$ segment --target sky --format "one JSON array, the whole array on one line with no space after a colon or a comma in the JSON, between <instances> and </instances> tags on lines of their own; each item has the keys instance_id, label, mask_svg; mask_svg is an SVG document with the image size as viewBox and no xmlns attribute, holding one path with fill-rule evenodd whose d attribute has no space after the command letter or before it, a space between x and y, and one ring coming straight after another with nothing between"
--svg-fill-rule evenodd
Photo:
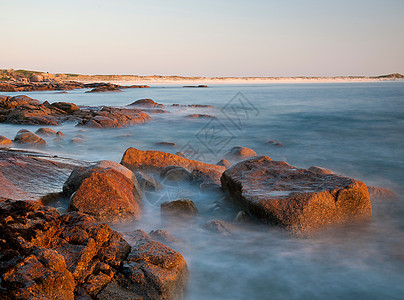
<instances>
[{"instance_id":1,"label":"sky","mask_svg":"<svg viewBox=\"0 0 404 300\"><path fill-rule=\"evenodd\" d=\"M47 0L0 0L0 68L8 68L46 71L53 73L161 75L204 76L306 76L375 75L404 72L404 0L251 0L247 1L207 0L202 1L184 0L151 0L147 1L127 0L71 0L67 1Z\"/></svg>"}]
</instances>

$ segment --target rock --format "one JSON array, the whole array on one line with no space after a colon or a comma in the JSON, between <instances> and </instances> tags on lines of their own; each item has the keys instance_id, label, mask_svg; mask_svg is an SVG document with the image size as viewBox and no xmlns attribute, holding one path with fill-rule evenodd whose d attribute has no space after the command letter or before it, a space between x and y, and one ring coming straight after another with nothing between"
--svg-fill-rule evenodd
<instances>
[{"instance_id":1,"label":"rock","mask_svg":"<svg viewBox=\"0 0 404 300\"><path fill-rule=\"evenodd\" d=\"M319 174L333 174L335 173L330 170L320 167L316 166L313 166L308 169L308 170L314 173Z\"/></svg>"},{"instance_id":2,"label":"rock","mask_svg":"<svg viewBox=\"0 0 404 300\"><path fill-rule=\"evenodd\" d=\"M276 161L271 161L269 157L263 156L243 161L232 167L224 172L221 179L223 189L228 192L250 213L265 223L281 226L294 231L300 232L320 229L330 224L361 220L371 217L372 210L368 191L364 183L353 179L333 174L319 174L303 169L298 169L284 162Z\"/></svg>"},{"instance_id":3,"label":"rock","mask_svg":"<svg viewBox=\"0 0 404 300\"><path fill-rule=\"evenodd\" d=\"M223 166L227 169L231 167L231 165L229 161L225 159L220 160L217 164L217 165L222 166Z\"/></svg>"},{"instance_id":4,"label":"rock","mask_svg":"<svg viewBox=\"0 0 404 300\"><path fill-rule=\"evenodd\" d=\"M145 232L139 230L136 232L139 236L134 243L128 256L128 261L123 262L122 269L124 277L110 283L97 295L97 299L139 299L132 296L135 294L141 299L155 299L159 300L168 299L181 299L184 292L184 287L188 281L189 275L188 269L185 261L181 254L162 244L151 239Z\"/></svg>"},{"instance_id":5,"label":"rock","mask_svg":"<svg viewBox=\"0 0 404 300\"><path fill-rule=\"evenodd\" d=\"M83 126L93 128L121 128L137 124L143 123L149 120L150 116L140 110L136 109L125 109L109 107L105 107L98 111L92 111L81 120L76 126Z\"/></svg>"},{"instance_id":6,"label":"rock","mask_svg":"<svg viewBox=\"0 0 404 300\"><path fill-rule=\"evenodd\" d=\"M155 180L155 178L148 175L142 172L139 171L135 173L136 178L138 182L139 186L142 191L154 191L158 190L162 188L161 184Z\"/></svg>"},{"instance_id":7,"label":"rock","mask_svg":"<svg viewBox=\"0 0 404 300\"><path fill-rule=\"evenodd\" d=\"M167 217L171 217L186 218L198 215L198 210L192 200L184 198L169 202L165 202L161 204L161 212L162 216Z\"/></svg>"},{"instance_id":8,"label":"rock","mask_svg":"<svg viewBox=\"0 0 404 300\"><path fill-rule=\"evenodd\" d=\"M190 171L185 168L177 166L168 166L161 171L160 176L165 181L187 182L191 181L192 176Z\"/></svg>"},{"instance_id":9,"label":"rock","mask_svg":"<svg viewBox=\"0 0 404 300\"><path fill-rule=\"evenodd\" d=\"M399 199L398 195L394 192L390 190L384 188L373 186L367 186L371 200L397 200Z\"/></svg>"},{"instance_id":10,"label":"rock","mask_svg":"<svg viewBox=\"0 0 404 300\"><path fill-rule=\"evenodd\" d=\"M27 144L33 146L39 147L43 147L46 146L46 141L40 137L31 132L23 131L18 131L14 139L15 144L16 143L23 144Z\"/></svg>"},{"instance_id":11,"label":"rock","mask_svg":"<svg viewBox=\"0 0 404 300\"><path fill-rule=\"evenodd\" d=\"M160 146L175 147L177 147L177 144L176 143L166 142L159 142L154 145Z\"/></svg>"},{"instance_id":12,"label":"rock","mask_svg":"<svg viewBox=\"0 0 404 300\"><path fill-rule=\"evenodd\" d=\"M69 176L73 169L78 166L84 166L88 163L69 159L65 159L60 157L56 158L49 156L36 153L32 153L24 151L7 151L3 149L0 152L0 197L18 200L36 200L50 193L59 192L63 184Z\"/></svg>"},{"instance_id":13,"label":"rock","mask_svg":"<svg viewBox=\"0 0 404 300\"><path fill-rule=\"evenodd\" d=\"M192 171L196 169L202 172L214 182L219 183L221 174L224 172L225 168L221 166L207 164L197 161L184 158L180 156L159 151L143 151L133 148L128 148L125 152L120 163L135 172L138 171L161 171L168 166L180 166Z\"/></svg>"},{"instance_id":14,"label":"rock","mask_svg":"<svg viewBox=\"0 0 404 300\"><path fill-rule=\"evenodd\" d=\"M249 215L244 211L239 211L234 219L234 223L247 223L251 221L251 219Z\"/></svg>"},{"instance_id":15,"label":"rock","mask_svg":"<svg viewBox=\"0 0 404 300\"><path fill-rule=\"evenodd\" d=\"M144 108L164 108L166 107L162 104L159 104L155 102L151 99L140 99L128 105L129 106L134 106Z\"/></svg>"},{"instance_id":16,"label":"rock","mask_svg":"<svg viewBox=\"0 0 404 300\"><path fill-rule=\"evenodd\" d=\"M132 219L139 219L141 214L141 200L139 192L136 188L132 180L128 178L121 173L111 168L100 171L93 172L90 176L83 181L78 189L72 196L69 203L69 211L77 211L94 216L97 220L114 222Z\"/></svg>"},{"instance_id":17,"label":"rock","mask_svg":"<svg viewBox=\"0 0 404 300\"><path fill-rule=\"evenodd\" d=\"M56 134L57 137L63 137L66 135L61 132L62 131L57 131Z\"/></svg>"},{"instance_id":18,"label":"rock","mask_svg":"<svg viewBox=\"0 0 404 300\"><path fill-rule=\"evenodd\" d=\"M30 82L39 82L43 81L43 77L40 75L35 74L30 77Z\"/></svg>"},{"instance_id":19,"label":"rock","mask_svg":"<svg viewBox=\"0 0 404 300\"><path fill-rule=\"evenodd\" d=\"M186 155L182 152L176 152L175 155L185 158L187 158Z\"/></svg>"},{"instance_id":20,"label":"rock","mask_svg":"<svg viewBox=\"0 0 404 300\"><path fill-rule=\"evenodd\" d=\"M160 242L164 244L178 243L181 242L180 240L176 238L166 231L164 230L159 229L157 230L152 230L149 234L149 235L152 239Z\"/></svg>"},{"instance_id":21,"label":"rock","mask_svg":"<svg viewBox=\"0 0 404 300\"><path fill-rule=\"evenodd\" d=\"M13 145L12 144L12 141L6 137L5 136L1 136L0 134L0 147L9 146Z\"/></svg>"},{"instance_id":22,"label":"rock","mask_svg":"<svg viewBox=\"0 0 404 300\"><path fill-rule=\"evenodd\" d=\"M145 232L131 247L116 231L112 231L107 224L96 224L94 218L75 212L60 216L54 208L43 206L36 202L12 201L7 200L0 203L0 273L2 277L0 283L0 299L84 299L79 296L89 299L176 299L181 296L188 279L188 271L186 263L181 254L153 240Z\"/></svg>"},{"instance_id":23,"label":"rock","mask_svg":"<svg viewBox=\"0 0 404 300\"><path fill-rule=\"evenodd\" d=\"M193 114L186 116L187 118L194 119L216 119L216 116L214 116L206 114Z\"/></svg>"},{"instance_id":24,"label":"rock","mask_svg":"<svg viewBox=\"0 0 404 300\"><path fill-rule=\"evenodd\" d=\"M227 159L231 161L236 162L252 157L257 156L257 153L253 150L249 148L243 147L233 147L225 156Z\"/></svg>"},{"instance_id":25,"label":"rock","mask_svg":"<svg viewBox=\"0 0 404 300\"><path fill-rule=\"evenodd\" d=\"M183 86L183 88L206 88L209 86L205 85L196 85L192 86Z\"/></svg>"},{"instance_id":26,"label":"rock","mask_svg":"<svg viewBox=\"0 0 404 300\"><path fill-rule=\"evenodd\" d=\"M54 131L54 130L50 128L46 128L42 127L43 128L39 128L35 133L38 135L47 136L51 136L56 135L56 131Z\"/></svg>"},{"instance_id":27,"label":"rock","mask_svg":"<svg viewBox=\"0 0 404 300\"><path fill-rule=\"evenodd\" d=\"M203 225L203 228L207 230L225 235L227 235L231 234L234 229L234 226L230 223L220 220L213 220L209 221Z\"/></svg>"},{"instance_id":28,"label":"rock","mask_svg":"<svg viewBox=\"0 0 404 300\"><path fill-rule=\"evenodd\" d=\"M103 87L95 88L89 91L86 91L86 93L95 93L112 92L121 92L121 90L119 88L111 86L112 87L107 86Z\"/></svg>"},{"instance_id":29,"label":"rock","mask_svg":"<svg viewBox=\"0 0 404 300\"><path fill-rule=\"evenodd\" d=\"M222 191L221 186L215 183L208 182L204 182L200 184L199 188L201 192L206 193L222 193Z\"/></svg>"},{"instance_id":30,"label":"rock","mask_svg":"<svg viewBox=\"0 0 404 300\"><path fill-rule=\"evenodd\" d=\"M57 108L65 112L65 113L72 114L80 111L80 109L77 105L73 103L63 102L55 102L57 103L53 103L49 106Z\"/></svg>"},{"instance_id":31,"label":"rock","mask_svg":"<svg viewBox=\"0 0 404 300\"><path fill-rule=\"evenodd\" d=\"M83 138L76 137L74 138L73 138L69 141L73 144L80 144L84 142L84 139Z\"/></svg>"},{"instance_id":32,"label":"rock","mask_svg":"<svg viewBox=\"0 0 404 300\"><path fill-rule=\"evenodd\" d=\"M271 140L266 143L271 144L275 146L281 147L284 145L280 142L274 141L275 140Z\"/></svg>"},{"instance_id":33,"label":"rock","mask_svg":"<svg viewBox=\"0 0 404 300\"><path fill-rule=\"evenodd\" d=\"M74 168L70 175L65 182L63 186L63 191L67 196L71 196L75 192L76 192L84 180L88 178L95 172L113 169L114 170L120 173L135 184L136 187L138 187L138 183L131 170L127 168L116 162L112 161L103 160L98 162L95 164L88 166L81 166Z\"/></svg>"}]
</instances>

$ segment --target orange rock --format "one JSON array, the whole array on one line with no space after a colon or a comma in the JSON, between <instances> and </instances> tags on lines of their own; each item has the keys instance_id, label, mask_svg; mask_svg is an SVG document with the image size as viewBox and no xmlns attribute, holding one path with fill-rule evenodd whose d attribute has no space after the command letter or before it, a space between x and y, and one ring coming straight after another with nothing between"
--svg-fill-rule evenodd
<instances>
[{"instance_id":1,"label":"orange rock","mask_svg":"<svg viewBox=\"0 0 404 300\"><path fill-rule=\"evenodd\" d=\"M99 220L115 222L130 219L139 219L141 214L141 202L140 195L133 182L121 173L113 169L105 169L105 170L94 172L87 178L83 181L78 189L72 196L69 203L69 211L77 211L91 215L95 217Z\"/></svg>"},{"instance_id":2,"label":"orange rock","mask_svg":"<svg viewBox=\"0 0 404 300\"><path fill-rule=\"evenodd\" d=\"M226 169L222 166L212 165L193 160L187 159L183 157L169 153L158 151L144 151L133 148L127 148L120 163L133 171L160 171L168 166L181 166L191 171L198 170L206 175L214 182L220 182L220 176Z\"/></svg>"}]
</instances>

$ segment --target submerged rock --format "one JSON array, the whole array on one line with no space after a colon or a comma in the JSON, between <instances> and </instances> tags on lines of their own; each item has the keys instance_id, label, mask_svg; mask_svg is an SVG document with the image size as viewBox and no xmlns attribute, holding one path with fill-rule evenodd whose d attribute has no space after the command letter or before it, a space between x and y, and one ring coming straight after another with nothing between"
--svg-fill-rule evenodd
<instances>
[{"instance_id":1,"label":"submerged rock","mask_svg":"<svg viewBox=\"0 0 404 300\"><path fill-rule=\"evenodd\" d=\"M231 234L234 229L234 225L233 225L230 223L220 220L216 220L218 219L209 221L203 225L203 228L210 231L217 233L224 234L222 235L227 235Z\"/></svg>"},{"instance_id":2,"label":"submerged rock","mask_svg":"<svg viewBox=\"0 0 404 300\"><path fill-rule=\"evenodd\" d=\"M233 147L225 156L227 159L233 162L237 162L251 157L257 156L257 153L253 150L249 148L243 147Z\"/></svg>"},{"instance_id":3,"label":"submerged rock","mask_svg":"<svg viewBox=\"0 0 404 300\"><path fill-rule=\"evenodd\" d=\"M180 299L188 279L188 271L186 263L181 254L162 244L152 240L146 233L130 246L116 231L111 230L107 224L97 224L92 217L75 212L60 216L56 209L43 206L36 202L12 201L1 201L0 206L0 272L1 276L0 287L0 299L78 299L82 297L89 299Z\"/></svg>"},{"instance_id":4,"label":"submerged rock","mask_svg":"<svg viewBox=\"0 0 404 300\"><path fill-rule=\"evenodd\" d=\"M175 147L177 147L177 144L176 143L168 142L159 142L154 145L160 146Z\"/></svg>"},{"instance_id":5,"label":"submerged rock","mask_svg":"<svg viewBox=\"0 0 404 300\"><path fill-rule=\"evenodd\" d=\"M364 219L370 217L372 213L369 195L366 185L362 182L349 178L332 174L318 174L305 169L298 169L284 162L278 161L271 161L269 157L263 156L243 161L225 171L221 179L223 189L229 192L237 202L247 209L250 213L265 223L282 226L292 230L300 231L315 230L330 224Z\"/></svg>"},{"instance_id":6,"label":"submerged rock","mask_svg":"<svg viewBox=\"0 0 404 300\"><path fill-rule=\"evenodd\" d=\"M385 188L378 187L374 186L367 186L371 200L395 200L399 199L398 195L394 192Z\"/></svg>"},{"instance_id":7,"label":"submerged rock","mask_svg":"<svg viewBox=\"0 0 404 300\"><path fill-rule=\"evenodd\" d=\"M198 215L198 210L192 200L184 198L183 199L179 199L174 201L169 202L165 202L161 204L161 212L162 216L167 217L171 217L186 218Z\"/></svg>"},{"instance_id":8,"label":"submerged rock","mask_svg":"<svg viewBox=\"0 0 404 300\"><path fill-rule=\"evenodd\" d=\"M225 168L220 166L208 164L193 160L169 153L158 151L143 151L133 148L128 148L125 152L120 163L135 172L140 170L149 171L161 171L168 166L178 166L183 167L189 170L199 170L207 176L214 182L219 183L221 174L224 172Z\"/></svg>"},{"instance_id":9,"label":"submerged rock","mask_svg":"<svg viewBox=\"0 0 404 300\"><path fill-rule=\"evenodd\" d=\"M188 182L191 181L192 177L191 172L185 168L177 166L168 166L161 171L160 176L164 181Z\"/></svg>"},{"instance_id":10,"label":"submerged rock","mask_svg":"<svg viewBox=\"0 0 404 300\"><path fill-rule=\"evenodd\" d=\"M139 108L164 108L166 107L162 104L157 103L155 102L151 99L140 99L128 105L129 106L135 106Z\"/></svg>"},{"instance_id":11,"label":"submerged rock","mask_svg":"<svg viewBox=\"0 0 404 300\"><path fill-rule=\"evenodd\" d=\"M50 128L41 127L43 128L39 128L35 133L38 135L47 136L51 136L56 135L57 132L54 130Z\"/></svg>"},{"instance_id":12,"label":"submerged rock","mask_svg":"<svg viewBox=\"0 0 404 300\"><path fill-rule=\"evenodd\" d=\"M214 116L206 114L193 114L186 116L187 118L194 119L216 119L216 116Z\"/></svg>"},{"instance_id":13,"label":"submerged rock","mask_svg":"<svg viewBox=\"0 0 404 300\"><path fill-rule=\"evenodd\" d=\"M316 166L313 166L308 169L308 170L314 173L321 174L334 174L334 172L332 172L332 171L325 168L320 167Z\"/></svg>"},{"instance_id":14,"label":"submerged rock","mask_svg":"<svg viewBox=\"0 0 404 300\"><path fill-rule=\"evenodd\" d=\"M40 137L33 133L29 131L24 130L20 130L16 135L14 139L14 141L15 143L24 144L37 147L43 147L47 145L46 141Z\"/></svg>"},{"instance_id":15,"label":"submerged rock","mask_svg":"<svg viewBox=\"0 0 404 300\"><path fill-rule=\"evenodd\" d=\"M156 230L152 230L149 234L149 235L151 238L164 244L178 243L181 242L181 241L173 236L168 232L164 230L158 229Z\"/></svg>"},{"instance_id":16,"label":"submerged rock","mask_svg":"<svg viewBox=\"0 0 404 300\"><path fill-rule=\"evenodd\" d=\"M158 190L162 188L161 184L157 181L156 181L154 177L148 175L143 172L138 171L138 172L135 173L136 178L138 182L139 186L142 191L154 191Z\"/></svg>"}]
</instances>

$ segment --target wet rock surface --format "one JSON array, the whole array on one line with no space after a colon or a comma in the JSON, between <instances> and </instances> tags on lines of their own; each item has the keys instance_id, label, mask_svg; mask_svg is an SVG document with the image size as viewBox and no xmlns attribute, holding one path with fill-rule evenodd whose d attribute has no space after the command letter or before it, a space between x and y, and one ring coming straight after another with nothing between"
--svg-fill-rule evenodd
<instances>
[{"instance_id":1,"label":"wet rock surface","mask_svg":"<svg viewBox=\"0 0 404 300\"><path fill-rule=\"evenodd\" d=\"M8 146L12 145L12 140L11 140L4 136L0 136L0 147Z\"/></svg>"},{"instance_id":2,"label":"wet rock surface","mask_svg":"<svg viewBox=\"0 0 404 300\"><path fill-rule=\"evenodd\" d=\"M307 231L319 229L327 225L358 220L370 218L372 212L369 195L366 185L362 182L354 179L333 174L318 174L305 169L298 169L284 162L276 161L271 161L269 157L264 156L243 161L225 171L221 179L223 189L229 192L237 202L251 214L265 223L282 226L295 231Z\"/></svg>"},{"instance_id":3,"label":"wet rock surface","mask_svg":"<svg viewBox=\"0 0 404 300\"><path fill-rule=\"evenodd\" d=\"M235 163L233 162L238 162L242 160L256 156L257 156L257 153L253 150L249 148L245 147L233 147L226 155L225 153L225 158L229 161Z\"/></svg>"},{"instance_id":4,"label":"wet rock surface","mask_svg":"<svg viewBox=\"0 0 404 300\"><path fill-rule=\"evenodd\" d=\"M144 151L133 148L128 148L125 152L120 163L135 172L138 171L162 171L165 167L172 166L179 166L190 170L197 170L209 177L212 182L220 183L220 175L224 172L225 168L221 166L214 165L203 163L198 161L192 160L176 155L159 151Z\"/></svg>"},{"instance_id":5,"label":"wet rock surface","mask_svg":"<svg viewBox=\"0 0 404 300\"><path fill-rule=\"evenodd\" d=\"M88 165L86 162L50 156L38 153L30 152L1 149L0 152L0 197L18 200L35 200L49 193L59 192L64 183L74 168L78 166L84 166Z\"/></svg>"},{"instance_id":6,"label":"wet rock surface","mask_svg":"<svg viewBox=\"0 0 404 300\"><path fill-rule=\"evenodd\" d=\"M36 202L15 201L5 200L0 202L0 299L78 299L82 297L89 299L166 299L181 298L188 279L188 271L186 263L181 254L162 244L153 240L145 233L139 237L130 246L117 231L111 230L107 224L99 224L91 217L81 213L73 212L60 216L56 209L43 206Z\"/></svg>"},{"instance_id":7,"label":"wet rock surface","mask_svg":"<svg viewBox=\"0 0 404 300\"><path fill-rule=\"evenodd\" d=\"M161 204L161 215L165 217L172 218L188 218L193 216L198 215L198 210L192 200L184 198L176 200L169 202L165 202Z\"/></svg>"}]
</instances>

